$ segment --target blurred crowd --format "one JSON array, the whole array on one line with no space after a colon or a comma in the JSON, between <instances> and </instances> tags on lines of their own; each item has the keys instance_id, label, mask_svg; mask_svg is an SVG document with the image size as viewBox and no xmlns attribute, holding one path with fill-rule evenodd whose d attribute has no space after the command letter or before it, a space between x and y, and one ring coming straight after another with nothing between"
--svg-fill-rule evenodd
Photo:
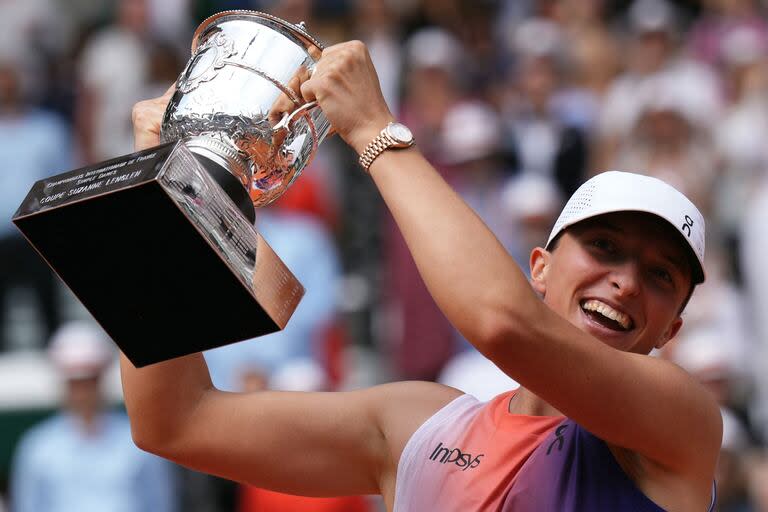
<instances>
[{"instance_id":1,"label":"blurred crowd","mask_svg":"<svg viewBox=\"0 0 768 512\"><path fill-rule=\"evenodd\" d=\"M327 45L355 38L367 43L391 111L413 130L419 148L490 227L526 273L530 248L543 243L564 201L588 177L608 169L647 173L675 185L695 202L707 218L707 278L687 308L679 338L656 356L672 359L702 381L721 402L725 430L718 479L719 511L768 512L768 266L763 263L768 247L768 31L767 0L131 0L0 0L0 356L24 351L48 353L67 391L61 412L25 435L18 445L6 487L0 470L0 511L7 502L11 512L71 510L161 510L219 511L314 510L361 511L377 509L378 502L290 503L262 491L214 481L131 452L124 416L97 408L100 400L83 390L99 381L105 356L87 314L18 233L9 220L35 180L132 152L131 107L136 101L162 94L186 65L193 30L205 17L224 9L257 9L299 23ZM316 390L346 389L398 379L440 380L486 399L516 384L463 341L433 303L398 232L353 153L336 137L323 142L313 163L282 199L257 213L257 227L308 291L286 331L205 353L216 385L232 391L267 389ZM81 342L72 353L91 362L89 372L73 371L62 360L61 344ZM146 491L164 481L154 504L141 503L128 485L115 485L109 477L126 480ZM104 490L87 504L73 492L77 483ZM44 496L50 502L28 506L29 496ZM100 461L104 449L123 455Z\"/></svg>"}]
</instances>

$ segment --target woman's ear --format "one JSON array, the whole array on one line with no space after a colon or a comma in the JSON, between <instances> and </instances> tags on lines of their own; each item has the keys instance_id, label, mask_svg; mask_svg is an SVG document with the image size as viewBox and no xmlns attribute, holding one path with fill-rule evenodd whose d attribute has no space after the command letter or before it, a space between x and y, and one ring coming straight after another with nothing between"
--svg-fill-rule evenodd
<instances>
[{"instance_id":1,"label":"woman's ear","mask_svg":"<svg viewBox=\"0 0 768 512\"><path fill-rule=\"evenodd\" d=\"M549 267L550 253L546 250L540 247L536 247L531 252L529 265L530 265L531 284L535 291L543 297L546 292L546 280L547 272Z\"/></svg>"}]
</instances>

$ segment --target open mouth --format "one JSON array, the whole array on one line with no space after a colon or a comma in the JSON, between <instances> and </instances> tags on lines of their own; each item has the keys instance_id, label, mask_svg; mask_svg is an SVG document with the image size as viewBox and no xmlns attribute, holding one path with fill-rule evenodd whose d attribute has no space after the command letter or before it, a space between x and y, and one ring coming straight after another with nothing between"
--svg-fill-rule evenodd
<instances>
[{"instance_id":1,"label":"open mouth","mask_svg":"<svg viewBox=\"0 0 768 512\"><path fill-rule=\"evenodd\" d=\"M631 317L625 313L619 311L601 301L593 299L588 299L581 302L581 307L585 314L596 322L605 327L614 331L625 332L630 330L634 327L634 323Z\"/></svg>"}]
</instances>

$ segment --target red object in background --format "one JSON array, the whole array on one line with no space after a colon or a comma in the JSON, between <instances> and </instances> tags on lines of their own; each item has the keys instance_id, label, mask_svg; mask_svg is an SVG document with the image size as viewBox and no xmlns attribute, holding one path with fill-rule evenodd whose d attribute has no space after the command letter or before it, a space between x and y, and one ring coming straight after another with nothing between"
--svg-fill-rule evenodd
<instances>
[{"instance_id":1,"label":"red object in background","mask_svg":"<svg viewBox=\"0 0 768 512\"><path fill-rule=\"evenodd\" d=\"M320 498L296 496L274 492L250 486L243 486L238 512L354 512L373 512L373 508L364 496L355 496L324 498Z\"/></svg>"},{"instance_id":2,"label":"red object in background","mask_svg":"<svg viewBox=\"0 0 768 512\"><path fill-rule=\"evenodd\" d=\"M342 323L337 319L324 329L319 352L319 359L327 373L329 388L331 390L337 390L344 378L344 360L345 348L347 345L347 333Z\"/></svg>"},{"instance_id":3,"label":"red object in background","mask_svg":"<svg viewBox=\"0 0 768 512\"><path fill-rule=\"evenodd\" d=\"M319 169L313 169L311 165L291 186L273 205L278 208L284 210L304 213L314 216L322 221L331 229L335 228L337 220L337 207L331 194L327 187L320 179L321 174Z\"/></svg>"}]
</instances>

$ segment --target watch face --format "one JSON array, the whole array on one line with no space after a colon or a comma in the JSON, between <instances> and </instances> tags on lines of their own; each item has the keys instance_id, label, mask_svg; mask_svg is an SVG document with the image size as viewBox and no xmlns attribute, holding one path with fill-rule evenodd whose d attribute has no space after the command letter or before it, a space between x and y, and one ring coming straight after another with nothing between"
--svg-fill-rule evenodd
<instances>
[{"instance_id":1,"label":"watch face","mask_svg":"<svg viewBox=\"0 0 768 512\"><path fill-rule=\"evenodd\" d=\"M411 144L413 137L411 131L404 125L400 123L393 123L388 126L388 132L390 136L400 143L407 144Z\"/></svg>"}]
</instances>

